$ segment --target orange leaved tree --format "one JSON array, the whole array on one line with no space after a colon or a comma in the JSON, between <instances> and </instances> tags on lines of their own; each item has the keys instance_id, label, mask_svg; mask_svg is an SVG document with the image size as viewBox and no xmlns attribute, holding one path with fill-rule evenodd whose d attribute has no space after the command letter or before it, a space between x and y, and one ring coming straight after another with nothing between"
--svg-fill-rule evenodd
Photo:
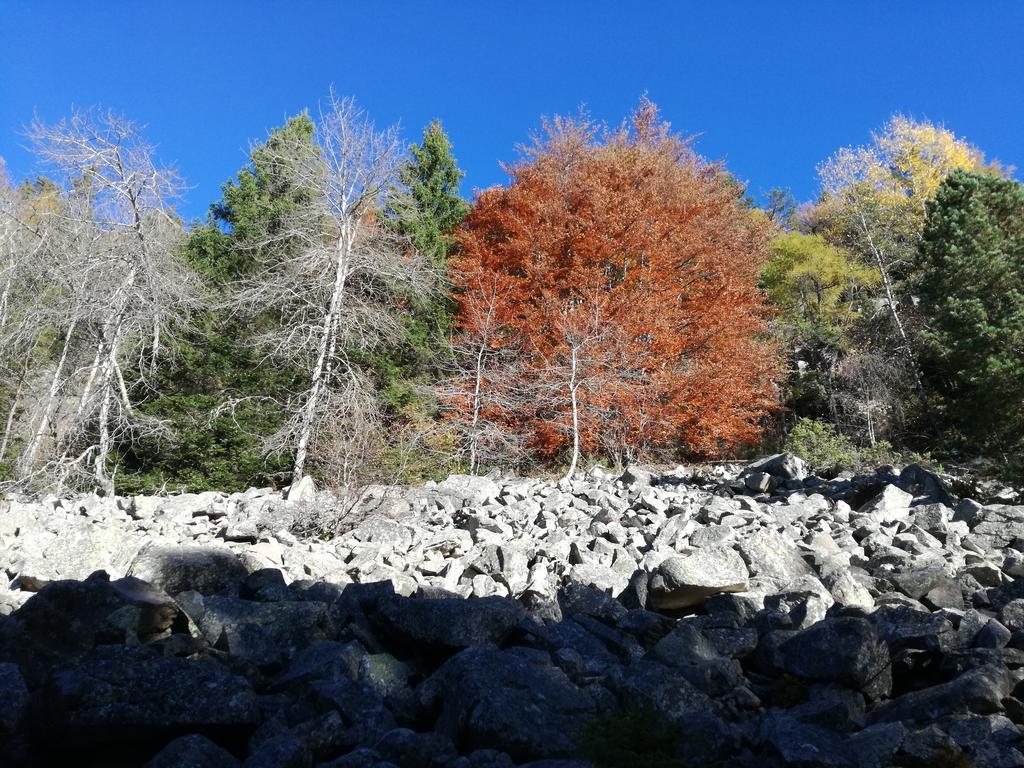
<instances>
[{"instance_id":1,"label":"orange leaved tree","mask_svg":"<svg viewBox=\"0 0 1024 768\"><path fill-rule=\"evenodd\" d=\"M571 477L581 454L604 454L618 463L669 451L708 455L757 439L762 418L775 402L776 352L767 340L767 311L756 280L767 255L768 225L741 202L741 188L719 167L702 160L659 118L655 107L645 100L628 123L616 131L602 130L584 118L550 120L517 164L508 167L511 184L482 192L458 235L459 252L451 268L460 308L456 344L481 351L476 360L491 370L466 370L454 401L465 423L483 420L521 438L543 458L567 457Z\"/></svg>"}]
</instances>

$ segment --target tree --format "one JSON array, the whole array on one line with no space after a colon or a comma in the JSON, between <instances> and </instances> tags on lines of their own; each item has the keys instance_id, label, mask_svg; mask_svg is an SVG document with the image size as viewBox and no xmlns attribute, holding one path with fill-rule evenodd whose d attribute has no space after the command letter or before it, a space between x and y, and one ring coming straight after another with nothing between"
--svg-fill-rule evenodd
<instances>
[{"instance_id":1,"label":"tree","mask_svg":"<svg viewBox=\"0 0 1024 768\"><path fill-rule=\"evenodd\" d=\"M182 258L200 274L213 301L178 338L173 352L156 372L146 377L149 385L139 411L170 424L173 437L118 445L124 488L140 491L163 486L193 490L242 490L250 486L287 482L291 469L291 456L267 455L266 444L288 420L287 400L304 386L302 370L296 365L266 364L265 353L255 342L260 333L282 321L270 311L243 318L226 307L234 281L250 276L260 265L286 253L293 255L302 244L282 236L297 206L309 203L306 190L294 187L277 158L283 150L303 143L311 151L314 124L307 113L292 117L251 149L249 162L222 187L221 199L211 206L206 222L193 227L183 246Z\"/></svg>"},{"instance_id":2,"label":"tree","mask_svg":"<svg viewBox=\"0 0 1024 768\"><path fill-rule=\"evenodd\" d=\"M277 436L277 448L293 456L292 482L303 478L309 456L325 423L372 426L379 422L367 409L376 408L376 401L362 396L371 387L360 359L402 336L398 319L401 296L425 297L434 283L426 260L378 220L395 188L403 150L395 129L379 132L351 99L338 99L332 94L316 120L312 143L283 136L280 145L266 148L270 159L294 189L301 190L303 201L282 217L281 229L254 243L257 262L251 273L238 279L235 306L248 317L259 317L270 311L280 322L261 334L260 342L268 354L303 368L308 379L304 391L289 403L291 418ZM281 240L296 244L285 253L270 247Z\"/></svg>"},{"instance_id":3,"label":"tree","mask_svg":"<svg viewBox=\"0 0 1024 768\"><path fill-rule=\"evenodd\" d=\"M916 336L913 304L906 289L922 232L927 203L945 177L956 168L996 174L1004 172L998 164L986 162L982 152L939 125L895 115L866 147L843 148L818 169L822 187L821 199L809 217L828 242L850 250L877 271L880 294L873 303L878 311L863 315L859 324L860 346L872 359L868 367L877 373L887 365L886 379L896 385L884 389L894 399L883 408L893 414L905 411L904 404L915 398L936 439L944 438L919 372L919 346ZM876 408L868 403L861 403L860 410ZM873 424L869 432L873 435L878 425Z\"/></svg>"},{"instance_id":4,"label":"tree","mask_svg":"<svg viewBox=\"0 0 1024 768\"><path fill-rule=\"evenodd\" d=\"M439 122L435 120L423 133L422 144L410 146L410 156L399 171L400 188L391 203L390 218L396 230L410 238L414 246L439 271L446 271L452 246L451 233L463 221L470 208L460 195L459 184L464 174L458 167L452 152L451 142Z\"/></svg>"},{"instance_id":5,"label":"tree","mask_svg":"<svg viewBox=\"0 0 1024 768\"><path fill-rule=\"evenodd\" d=\"M454 246L451 233L464 219L469 207L459 194L459 183L463 174L458 168L449 139L437 121L424 130L421 144L411 146L398 174L398 181L384 213L387 225L426 258L437 278L438 284L425 301L415 296L406 296L407 310L402 317L404 333L394 344L373 357L373 373L388 409L389 432L394 436L387 463L406 466L407 479L414 480L444 472L450 453L422 438L434 428L439 409L431 385L450 367L450 339L453 309L447 277L449 254Z\"/></svg>"},{"instance_id":6,"label":"tree","mask_svg":"<svg viewBox=\"0 0 1024 768\"><path fill-rule=\"evenodd\" d=\"M771 301L790 317L836 329L848 327L858 311L855 299L859 291L877 284L877 276L874 270L852 258L849 252L828 243L820 235L787 232L772 240L770 249L771 255L761 274L761 283Z\"/></svg>"},{"instance_id":7,"label":"tree","mask_svg":"<svg viewBox=\"0 0 1024 768\"><path fill-rule=\"evenodd\" d=\"M507 429L525 436L530 446L548 458L564 456L571 471L583 453L602 453L619 461L681 447L690 452L707 454L757 439L760 419L774 404L775 351L767 339L767 312L755 279L767 255L768 225L741 203L742 190L718 167L704 162L659 119L655 107L645 100L626 127L604 132L584 118L550 120L519 162L509 167L511 184L482 192L458 236L460 250L452 264L459 305L460 337L481 338L481 315L469 302L495 280L496 309L508 330L492 342L497 348L515 345L521 371L516 387L530 396L517 398L512 411L502 415Z\"/></svg>"},{"instance_id":8,"label":"tree","mask_svg":"<svg viewBox=\"0 0 1024 768\"><path fill-rule=\"evenodd\" d=\"M927 204L946 175L957 169L998 173L1003 171L997 164L988 164L980 151L941 126L896 115L873 137L870 145L854 148L843 148L819 168L822 198L817 216L829 240L859 253L877 269L887 311L903 347L909 349L910 339L902 314L900 288L913 261L922 232Z\"/></svg>"},{"instance_id":9,"label":"tree","mask_svg":"<svg viewBox=\"0 0 1024 768\"><path fill-rule=\"evenodd\" d=\"M825 416L839 423L843 364L852 347L850 329L863 309L865 291L877 283L877 272L856 259L846 250L829 244L820 236L791 231L777 236L771 243L771 256L761 273L760 280L768 298L780 311L773 324L778 336L789 353L790 367L785 399L788 406L798 415Z\"/></svg>"},{"instance_id":10,"label":"tree","mask_svg":"<svg viewBox=\"0 0 1024 768\"><path fill-rule=\"evenodd\" d=\"M39 411L32 414L26 446L20 458L20 473L25 480L38 473L60 483L90 474L96 484L108 491L114 489L109 463L115 441L136 439L141 433L161 430L163 426L139 415L123 372L140 359L155 369L167 337L196 304L195 280L177 257L184 230L170 208L182 185L173 171L156 163L152 147L143 140L139 127L114 113L87 109L52 125L35 120L26 132L38 159L55 173L60 186L59 202L46 211L40 226L46 233L47 292L37 298L35 307L49 315L47 323L59 349ZM47 440L50 448L41 467L37 461Z\"/></svg>"},{"instance_id":11,"label":"tree","mask_svg":"<svg viewBox=\"0 0 1024 768\"><path fill-rule=\"evenodd\" d=\"M1019 456L1024 444L1024 186L1014 180L956 170L939 186L934 202L929 204L917 264L920 274L915 286L924 318L929 362L925 369L929 381L943 397L944 414L970 449Z\"/></svg>"}]
</instances>

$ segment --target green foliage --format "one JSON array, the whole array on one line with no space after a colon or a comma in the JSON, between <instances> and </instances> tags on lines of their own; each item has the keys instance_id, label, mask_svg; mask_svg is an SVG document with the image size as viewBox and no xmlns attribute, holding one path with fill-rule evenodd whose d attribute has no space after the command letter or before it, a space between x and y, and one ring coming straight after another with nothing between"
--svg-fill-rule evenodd
<instances>
[{"instance_id":1,"label":"green foliage","mask_svg":"<svg viewBox=\"0 0 1024 768\"><path fill-rule=\"evenodd\" d=\"M678 756L681 746L681 730L652 706L648 705L615 712L590 722L579 735L582 756L599 768L686 768L686 763Z\"/></svg>"},{"instance_id":2,"label":"green foliage","mask_svg":"<svg viewBox=\"0 0 1024 768\"><path fill-rule=\"evenodd\" d=\"M204 277L214 307L195 319L193 326L172 342L156 371L125 372L131 386L142 387L151 394L139 406L140 413L165 422L170 437L121 444L116 451L118 486L122 492L138 492L166 487L173 490L240 490L252 485L271 485L288 479L289 457L267 457L263 442L281 426L287 415L282 405L288 393L303 388L302 372L265 362L256 350L254 340L261 327L237 321L227 310L215 308L225 300L227 283L251 271L259 249L272 240L277 253L293 244L275 238L287 214L303 203L303 193L291 187L284 172L269 159L267 147L298 137L311 142L314 126L306 114L292 118L252 152L250 163L222 187L222 200L212 206L206 223L194 228L184 247L186 261Z\"/></svg>"},{"instance_id":3,"label":"green foliage","mask_svg":"<svg viewBox=\"0 0 1024 768\"><path fill-rule=\"evenodd\" d=\"M859 462L857 448L849 438L839 432L833 424L808 418L801 418L787 436L784 449L805 459L818 473L829 474L853 467Z\"/></svg>"},{"instance_id":4,"label":"green foliage","mask_svg":"<svg viewBox=\"0 0 1024 768\"><path fill-rule=\"evenodd\" d=\"M409 313L403 317L404 337L396 347L375 355L371 363L379 383L380 396L390 409L396 432L407 433L412 425L433 419L437 409L436 403L421 391L442 369L452 323L453 307L447 286L448 259L453 247L452 233L467 215L470 206L459 196L459 183L463 175L452 153L450 141L439 123L435 122L424 131L422 143L411 147L408 162L400 173L401 190L394 205L385 212L387 224L397 233L408 238L414 248L426 256L438 274L438 292L426 302L411 303ZM386 451L383 459L389 468L399 468L403 480L409 482L436 478L452 470L447 464L437 464L430 449L412 448L396 443Z\"/></svg>"},{"instance_id":5,"label":"green foliage","mask_svg":"<svg viewBox=\"0 0 1024 768\"><path fill-rule=\"evenodd\" d=\"M834 413L836 374L839 362L849 349L851 327L859 315L863 291L877 280L877 273L861 264L844 249L829 244L821 236L791 231L778 236L772 243L770 260L762 270L760 283L768 298L780 311L774 328L782 344L789 352L791 363L784 398L787 406L798 415L820 417Z\"/></svg>"},{"instance_id":6,"label":"green foliage","mask_svg":"<svg viewBox=\"0 0 1024 768\"><path fill-rule=\"evenodd\" d=\"M274 485L290 470L290 457L266 457L262 441L279 427L287 415L274 395L299 385L294 372L263 365L251 347L239 342L251 332L222 314L212 312L203 318L202 325L174 344L173 357L152 373L147 373L147 385L156 393L139 407L144 415L164 421L170 428L170 435L162 440L148 440L118 447L118 489L124 493L137 493L165 487L169 490L240 490L250 486Z\"/></svg>"},{"instance_id":7,"label":"green foliage","mask_svg":"<svg viewBox=\"0 0 1024 768\"><path fill-rule=\"evenodd\" d=\"M956 170L942 183L928 209L917 265L918 278L915 286L926 325L924 335L927 346L925 374L931 386L941 395L945 421L959 433L965 449L1005 456L1019 454L1024 445L1024 186L1014 180Z\"/></svg>"},{"instance_id":8,"label":"green foliage","mask_svg":"<svg viewBox=\"0 0 1024 768\"><path fill-rule=\"evenodd\" d=\"M453 229L462 223L470 208L459 194L459 183L463 175L451 151L451 143L438 121L434 122L424 131L422 145L410 147L411 158L400 174L400 180L405 189L398 206L390 212L390 219L397 232L410 236L415 247L429 258L432 264L439 269L446 269L451 248L450 236Z\"/></svg>"},{"instance_id":9,"label":"green foliage","mask_svg":"<svg viewBox=\"0 0 1024 768\"><path fill-rule=\"evenodd\" d=\"M788 231L775 239L771 246L771 258L761 273L761 284L771 301L794 321L822 327L836 334L850 323L857 311L855 303L851 300L859 289L872 286L878 281L877 272L859 263L847 251L829 244L820 236Z\"/></svg>"},{"instance_id":10,"label":"green foliage","mask_svg":"<svg viewBox=\"0 0 1024 768\"><path fill-rule=\"evenodd\" d=\"M898 450L889 441L879 441L869 446L859 447L847 436L839 432L835 425L825 421L801 417L786 438L783 449L804 458L816 472L822 475L829 476L845 470L856 471L869 471L883 464L904 465L913 463L938 470L942 467L927 454Z\"/></svg>"}]
</instances>

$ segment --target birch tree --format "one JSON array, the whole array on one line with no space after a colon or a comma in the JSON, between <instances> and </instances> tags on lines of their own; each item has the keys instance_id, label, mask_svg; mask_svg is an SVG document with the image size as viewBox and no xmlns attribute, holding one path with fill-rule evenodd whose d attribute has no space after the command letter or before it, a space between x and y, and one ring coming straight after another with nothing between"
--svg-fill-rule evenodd
<instances>
[{"instance_id":1,"label":"birch tree","mask_svg":"<svg viewBox=\"0 0 1024 768\"><path fill-rule=\"evenodd\" d=\"M477 474L483 467L496 464L516 465L526 457L524 442L511 425L532 395L525 386L518 345L508 326L500 294L501 288L494 278L478 271L474 274L464 273L461 277L463 288L459 295L460 319L451 342L446 376L435 385L434 391L441 406L443 426L454 431L460 456L471 474Z\"/></svg>"},{"instance_id":2,"label":"birch tree","mask_svg":"<svg viewBox=\"0 0 1024 768\"><path fill-rule=\"evenodd\" d=\"M919 371L913 304L905 289L923 232L926 208L941 183L953 170L962 169L998 175L1006 172L996 163L987 163L982 152L943 127L896 114L866 146L842 148L819 168L822 196L812 215L827 239L859 255L863 262L876 270L881 293L876 303L883 318L887 318L892 332L873 341L899 364L895 367L908 371L918 397L936 436L942 439L942 432L931 410Z\"/></svg>"},{"instance_id":3,"label":"birch tree","mask_svg":"<svg viewBox=\"0 0 1024 768\"><path fill-rule=\"evenodd\" d=\"M292 416L268 448L294 455L293 483L305 476L310 456L330 414L345 414L345 423L332 425L332 441L340 441L338 429L376 423L371 399L366 399L365 361L368 355L401 338L400 303L411 296L425 298L437 280L424 258L390 228L381 226L377 216L394 192L405 150L394 127L379 131L352 99L331 95L319 110L312 143L282 137L281 142L264 147L273 164L280 169L295 189L302 190L303 203L284 216L277 232L250 247L256 248L261 262L251 276L238 281L234 305L249 317L273 317L273 324L259 339L270 358L286 359L308 372L308 386L288 403ZM283 254L268 247L277 239L293 245Z\"/></svg>"},{"instance_id":4,"label":"birch tree","mask_svg":"<svg viewBox=\"0 0 1024 768\"><path fill-rule=\"evenodd\" d=\"M48 310L54 336L61 340L46 390L28 428L28 441L18 463L23 481L36 476L62 483L89 480L109 492L114 488L108 465L115 445L161 427L136 413L126 371L131 370L144 380L144 372L158 363L165 336L198 304L194 278L181 264L177 253L185 231L171 209L183 185L174 170L157 164L153 147L144 140L140 127L112 111L81 110L53 125L36 119L26 132L38 161L56 177L59 202L43 216L49 282L58 287L50 297L41 296L37 305Z\"/></svg>"}]
</instances>

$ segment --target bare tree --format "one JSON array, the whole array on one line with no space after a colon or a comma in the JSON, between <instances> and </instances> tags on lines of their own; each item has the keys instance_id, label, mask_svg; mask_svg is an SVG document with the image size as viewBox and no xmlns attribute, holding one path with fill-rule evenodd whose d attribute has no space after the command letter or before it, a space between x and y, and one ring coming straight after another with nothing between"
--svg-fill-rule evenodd
<instances>
[{"instance_id":1,"label":"bare tree","mask_svg":"<svg viewBox=\"0 0 1024 768\"><path fill-rule=\"evenodd\" d=\"M260 339L269 356L288 360L308 371L308 387L289 403L293 416L273 440L271 450L294 453L293 482L302 478L320 431L333 414L346 414L344 422L332 424L333 440L345 425L354 432L376 422L359 358L401 337L399 313L402 296L425 298L437 283L425 259L388 228L380 225L377 217L397 188L398 169L405 153L395 128L379 131L352 99L331 95L320 110L312 142L290 136L264 149L293 187L303 192L303 202L286 216L280 228L263 241L249 244L260 263L254 274L237 284L233 306L250 317L271 315L275 323ZM282 252L267 246L286 241L294 246Z\"/></svg>"},{"instance_id":2,"label":"bare tree","mask_svg":"<svg viewBox=\"0 0 1024 768\"><path fill-rule=\"evenodd\" d=\"M59 188L58 201L40 217L45 239L46 280L52 288L38 297L34 308L60 340L45 390L33 415L26 445L18 463L23 480L37 474L61 483L87 477L106 490L114 488L107 466L115 443L136 438L143 432L162 429L162 425L141 417L135 409L125 374L127 369L142 373L157 360L164 336L198 304L196 282L177 256L185 229L171 211L182 185L174 171L156 163L153 147L143 140L140 127L113 112L94 110L78 111L54 125L35 120L26 131L37 159L54 173ZM48 440L48 449L43 459L43 443Z\"/></svg>"},{"instance_id":3,"label":"bare tree","mask_svg":"<svg viewBox=\"0 0 1024 768\"><path fill-rule=\"evenodd\" d=\"M483 466L495 463L517 464L525 457L523 438L508 425L531 395L524 389L524 376L515 346L502 338L510 332L500 316L501 308L496 281L480 275L460 296L462 318L473 318L456 332L451 344L447 376L435 385L434 392L441 406L444 427L454 431L457 441L456 449L468 464L469 473L476 474Z\"/></svg>"}]
</instances>

